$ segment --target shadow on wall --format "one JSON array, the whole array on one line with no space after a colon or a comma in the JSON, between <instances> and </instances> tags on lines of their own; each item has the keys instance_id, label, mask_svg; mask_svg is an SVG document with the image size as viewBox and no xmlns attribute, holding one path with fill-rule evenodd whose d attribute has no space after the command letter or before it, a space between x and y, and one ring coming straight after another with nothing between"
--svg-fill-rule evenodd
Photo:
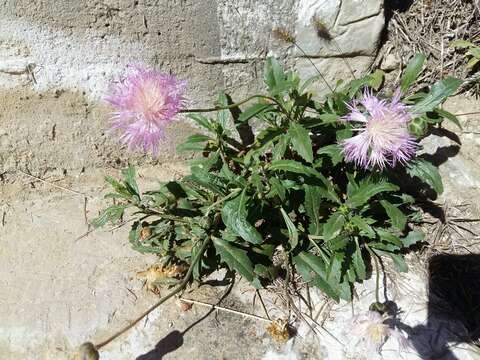
<instances>
[{"instance_id":1,"label":"shadow on wall","mask_svg":"<svg viewBox=\"0 0 480 360\"><path fill-rule=\"evenodd\" d=\"M412 345L423 360L460 360L453 353L451 349L461 344L467 343L479 347L480 333L480 255L462 255L440 254L432 257L429 261L428 318L426 323L412 327L395 320L395 325L407 333ZM400 313L394 303L389 304L394 316Z\"/></svg>"}]
</instances>

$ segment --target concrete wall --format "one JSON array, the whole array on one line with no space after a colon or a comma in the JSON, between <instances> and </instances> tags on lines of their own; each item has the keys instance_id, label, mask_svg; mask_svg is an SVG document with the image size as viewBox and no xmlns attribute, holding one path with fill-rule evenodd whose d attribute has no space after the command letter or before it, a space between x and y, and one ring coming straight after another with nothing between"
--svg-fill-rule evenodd
<instances>
[{"instance_id":1,"label":"concrete wall","mask_svg":"<svg viewBox=\"0 0 480 360\"><path fill-rule=\"evenodd\" d=\"M126 154L112 139L106 138L103 131L107 125L108 111L101 99L109 82L130 63L143 63L172 73L189 80L189 99L191 104L211 103L219 90L225 89L240 97L250 91L261 88L264 58L268 55L281 56L289 66L296 66L305 76L313 73L313 68L303 54L274 38L270 30L277 26L284 26L296 34L299 44L330 79L350 76L347 63L358 73L365 71L376 51L380 32L384 24L382 0L96 0L89 1L69 0L2 0L0 5L0 166L7 175L15 168L27 169L40 175L51 172L63 173L107 165L123 165L126 161L143 162L152 160L139 155ZM159 159L176 158L175 145L193 130L184 123L174 126ZM327 42L317 36L311 24L314 14L323 20L334 37L335 42Z\"/></svg>"}]
</instances>

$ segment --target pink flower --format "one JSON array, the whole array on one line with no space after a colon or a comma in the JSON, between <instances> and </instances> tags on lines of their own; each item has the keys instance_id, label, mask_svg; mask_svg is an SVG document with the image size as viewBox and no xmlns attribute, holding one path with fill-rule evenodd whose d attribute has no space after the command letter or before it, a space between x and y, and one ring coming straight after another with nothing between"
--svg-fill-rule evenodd
<instances>
[{"instance_id":1,"label":"pink flower","mask_svg":"<svg viewBox=\"0 0 480 360\"><path fill-rule=\"evenodd\" d=\"M364 343L367 352L371 354L375 352L380 353L382 347L389 337L395 338L399 345L399 350L406 351L410 346L410 342L400 330L393 328L385 322L391 319L388 315L383 315L376 311L367 311L366 313L355 316L352 320L352 327L348 329L353 335L360 338Z\"/></svg>"},{"instance_id":2,"label":"pink flower","mask_svg":"<svg viewBox=\"0 0 480 360\"><path fill-rule=\"evenodd\" d=\"M131 71L121 78L120 82L112 86L106 99L115 109L112 114L110 131L119 132L121 142L127 145L130 150L138 148L145 152L150 151L155 155L157 154L159 141L164 138L164 128L172 121L182 108L184 101L184 94L187 82L177 79L173 76L138 67L132 67Z\"/></svg>"},{"instance_id":3,"label":"pink flower","mask_svg":"<svg viewBox=\"0 0 480 360\"><path fill-rule=\"evenodd\" d=\"M354 162L365 169L376 167L383 169L387 166L395 167L397 163L404 164L414 156L417 146L415 139L409 132L407 126L411 118L406 105L400 102L400 93L398 89L390 102L379 99L366 90L360 100L348 106L351 111L343 120L361 123L362 127L354 129L359 134L341 142L346 161ZM362 105L363 109L359 109L358 105Z\"/></svg>"}]
</instances>

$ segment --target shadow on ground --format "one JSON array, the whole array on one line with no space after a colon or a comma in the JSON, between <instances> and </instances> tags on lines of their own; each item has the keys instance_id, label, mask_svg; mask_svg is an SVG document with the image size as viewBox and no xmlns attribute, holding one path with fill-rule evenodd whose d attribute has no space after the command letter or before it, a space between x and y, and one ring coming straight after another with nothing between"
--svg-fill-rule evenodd
<instances>
[{"instance_id":1,"label":"shadow on ground","mask_svg":"<svg viewBox=\"0 0 480 360\"><path fill-rule=\"evenodd\" d=\"M480 345L480 255L475 254L465 255L438 254L431 258L428 265L429 275L429 285L428 318L426 323L412 327L395 320L395 326L407 333L412 345L422 359L427 360L463 360L457 358L452 350L456 346L467 343L476 346ZM394 316L399 313L395 304L389 303L389 308L393 310Z\"/></svg>"},{"instance_id":2,"label":"shadow on ground","mask_svg":"<svg viewBox=\"0 0 480 360\"><path fill-rule=\"evenodd\" d=\"M209 311L194 322L181 332L175 329L159 341L155 346L155 348L144 354L136 358L136 360L161 360L166 355L174 352L184 345L184 337L186 333L211 315L216 310L212 307ZM225 286L228 285L227 289L215 305L217 306L230 294L235 282L235 274L229 271L226 274L224 279L219 281L213 281L202 283L205 284L213 284L221 286Z\"/></svg>"}]
</instances>

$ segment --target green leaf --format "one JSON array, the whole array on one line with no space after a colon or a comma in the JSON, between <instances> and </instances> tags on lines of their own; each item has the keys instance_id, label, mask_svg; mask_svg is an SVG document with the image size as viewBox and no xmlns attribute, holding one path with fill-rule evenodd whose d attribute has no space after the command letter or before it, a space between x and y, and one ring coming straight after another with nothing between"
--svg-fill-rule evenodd
<instances>
[{"instance_id":1,"label":"green leaf","mask_svg":"<svg viewBox=\"0 0 480 360\"><path fill-rule=\"evenodd\" d=\"M123 215L125 210L128 206L129 205L113 205L103 210L98 217L91 221L91 225L95 228L98 228L103 226L108 222L114 223L115 222L119 220L120 220Z\"/></svg>"},{"instance_id":2,"label":"green leaf","mask_svg":"<svg viewBox=\"0 0 480 360\"><path fill-rule=\"evenodd\" d=\"M264 154L265 150L272 146L275 140L276 140L284 134L283 130L270 127L263 130L257 135L254 146L245 156L245 161L248 163L252 157Z\"/></svg>"},{"instance_id":3,"label":"green leaf","mask_svg":"<svg viewBox=\"0 0 480 360\"><path fill-rule=\"evenodd\" d=\"M136 176L135 170L134 167L130 166L127 168L122 170L122 174L125 181L126 186L130 191L133 194L131 195L135 195L139 196L140 194L138 186L135 178Z\"/></svg>"},{"instance_id":4,"label":"green leaf","mask_svg":"<svg viewBox=\"0 0 480 360\"><path fill-rule=\"evenodd\" d=\"M238 118L238 122L242 123L245 122L270 108L273 108L273 105L264 103L258 103L254 105L246 109L246 110L242 112Z\"/></svg>"},{"instance_id":5,"label":"green leaf","mask_svg":"<svg viewBox=\"0 0 480 360\"><path fill-rule=\"evenodd\" d=\"M186 151L202 151L205 147L205 142L211 140L211 138L207 136L199 134L196 134L189 136L185 142L177 146L177 151L181 152Z\"/></svg>"},{"instance_id":6,"label":"green leaf","mask_svg":"<svg viewBox=\"0 0 480 360\"><path fill-rule=\"evenodd\" d=\"M349 282L345 280L339 285L339 294L340 298L348 302L349 302L352 300L352 296L351 287Z\"/></svg>"},{"instance_id":7,"label":"green leaf","mask_svg":"<svg viewBox=\"0 0 480 360\"><path fill-rule=\"evenodd\" d=\"M319 213L322 196L322 189L316 186L310 185L305 185L305 207L307 215L310 220L309 233L315 235L319 235L321 227L320 222L320 215Z\"/></svg>"},{"instance_id":8,"label":"green leaf","mask_svg":"<svg viewBox=\"0 0 480 360\"><path fill-rule=\"evenodd\" d=\"M472 47L475 46L472 42L464 40L458 39L460 40L456 40L449 43L449 47L466 48Z\"/></svg>"},{"instance_id":9,"label":"green leaf","mask_svg":"<svg viewBox=\"0 0 480 360\"><path fill-rule=\"evenodd\" d=\"M414 114L420 115L433 110L445 100L446 98L454 93L462 83L462 80L457 79L452 77L448 77L433 85L430 91L426 97L422 100L413 106L412 110Z\"/></svg>"},{"instance_id":10,"label":"green leaf","mask_svg":"<svg viewBox=\"0 0 480 360\"><path fill-rule=\"evenodd\" d=\"M436 167L430 163L421 159L417 159L409 162L406 168L407 173L413 177L417 177L421 181L429 185L437 194L441 194L443 191L443 186L442 182L441 177Z\"/></svg>"},{"instance_id":11,"label":"green leaf","mask_svg":"<svg viewBox=\"0 0 480 360\"><path fill-rule=\"evenodd\" d=\"M378 68L375 72L370 75L370 79L369 84L374 90L378 91L380 88L383 82L385 74L385 72L379 69Z\"/></svg>"},{"instance_id":12,"label":"green leaf","mask_svg":"<svg viewBox=\"0 0 480 360\"><path fill-rule=\"evenodd\" d=\"M424 240L424 234L420 232L414 231L410 231L406 237L400 239L405 247L410 247L410 246L415 244Z\"/></svg>"},{"instance_id":13,"label":"green leaf","mask_svg":"<svg viewBox=\"0 0 480 360\"><path fill-rule=\"evenodd\" d=\"M289 235L289 242L291 247L290 251L291 250L295 249L298 244L298 231L296 227L288 215L283 208L280 208L282 215L287 226L288 231Z\"/></svg>"},{"instance_id":14,"label":"green leaf","mask_svg":"<svg viewBox=\"0 0 480 360\"><path fill-rule=\"evenodd\" d=\"M408 89L415 81L422 70L426 57L422 54L416 54L409 62L406 68L402 78L400 88L404 94Z\"/></svg>"},{"instance_id":15,"label":"green leaf","mask_svg":"<svg viewBox=\"0 0 480 360\"><path fill-rule=\"evenodd\" d=\"M312 143L310 138L309 131L304 128L304 127L297 123L291 123L288 131L288 135L290 136L293 149L305 160L310 163L313 161L313 156Z\"/></svg>"},{"instance_id":16,"label":"green leaf","mask_svg":"<svg viewBox=\"0 0 480 360\"><path fill-rule=\"evenodd\" d=\"M321 290L328 296L338 301L339 299L338 293L336 292L326 280L326 276L325 265L321 258L310 253L303 251L293 258L293 262L295 265L299 273L301 274L305 281L312 281L313 284ZM315 274L312 276L311 271Z\"/></svg>"},{"instance_id":17,"label":"green leaf","mask_svg":"<svg viewBox=\"0 0 480 360\"><path fill-rule=\"evenodd\" d=\"M472 47L467 51L466 55L468 55L472 56L477 59L480 59L480 47Z\"/></svg>"},{"instance_id":18,"label":"green leaf","mask_svg":"<svg viewBox=\"0 0 480 360\"><path fill-rule=\"evenodd\" d=\"M369 199L378 194L384 192L396 191L400 188L393 184L389 183L385 181L381 181L377 183L373 183L368 181L363 181L356 188L352 186L347 198L347 202L350 206L354 207L358 207L366 203Z\"/></svg>"},{"instance_id":19,"label":"green leaf","mask_svg":"<svg viewBox=\"0 0 480 360\"><path fill-rule=\"evenodd\" d=\"M374 238L375 237L375 233L371 226L361 217L357 215L356 215L351 218L351 222L358 227L358 228L362 233L359 234L366 236L370 238Z\"/></svg>"},{"instance_id":20,"label":"green leaf","mask_svg":"<svg viewBox=\"0 0 480 360\"><path fill-rule=\"evenodd\" d=\"M260 244L263 240L261 234L257 231L255 227L248 222L247 217L246 203L248 199L246 195L246 189L244 189L241 194L234 199L225 203L221 213L223 221L228 228L246 241L255 244Z\"/></svg>"},{"instance_id":21,"label":"green leaf","mask_svg":"<svg viewBox=\"0 0 480 360\"><path fill-rule=\"evenodd\" d=\"M191 169L192 175L186 176L182 179L188 183L194 183L202 187L207 189L216 194L220 195L225 196L225 180L216 176L203 168L199 166L192 166Z\"/></svg>"},{"instance_id":22,"label":"green leaf","mask_svg":"<svg viewBox=\"0 0 480 360\"><path fill-rule=\"evenodd\" d=\"M212 131L214 130L210 120L202 115L194 113L191 113L187 114L187 117L194 121L195 123L204 128L210 131Z\"/></svg>"},{"instance_id":23,"label":"green leaf","mask_svg":"<svg viewBox=\"0 0 480 360\"><path fill-rule=\"evenodd\" d=\"M132 195L132 193L121 183L114 178L110 176L106 175L108 176L105 176L105 181L111 185L113 189L113 190L119 195L115 197L120 197L126 199L131 199Z\"/></svg>"},{"instance_id":24,"label":"green leaf","mask_svg":"<svg viewBox=\"0 0 480 360\"><path fill-rule=\"evenodd\" d=\"M219 110L217 113L217 120L222 127L223 129L227 129L230 117L230 112L227 108L223 110ZM228 98L224 92L221 92L218 97L217 101L217 105L220 107L226 107L229 105Z\"/></svg>"},{"instance_id":25,"label":"green leaf","mask_svg":"<svg viewBox=\"0 0 480 360\"><path fill-rule=\"evenodd\" d=\"M401 210L400 210L395 206L386 200L380 200L381 205L383 206L386 211L387 214L391 220L393 226L398 229L398 230L403 231L406 225L407 219L407 218Z\"/></svg>"},{"instance_id":26,"label":"green leaf","mask_svg":"<svg viewBox=\"0 0 480 360\"><path fill-rule=\"evenodd\" d=\"M386 230L378 228L376 229L378 236L379 234L380 239L390 243L401 248L403 245L402 241L396 236L390 232Z\"/></svg>"},{"instance_id":27,"label":"green leaf","mask_svg":"<svg viewBox=\"0 0 480 360\"><path fill-rule=\"evenodd\" d=\"M408 272L408 267L403 256L404 255L398 254L389 253L388 256L393 260L394 264L396 270L400 272Z\"/></svg>"},{"instance_id":28,"label":"green leaf","mask_svg":"<svg viewBox=\"0 0 480 360\"><path fill-rule=\"evenodd\" d=\"M480 58L476 58L474 57L469 60L467 64L467 68L472 68L476 66L480 61Z\"/></svg>"},{"instance_id":29,"label":"green leaf","mask_svg":"<svg viewBox=\"0 0 480 360\"><path fill-rule=\"evenodd\" d=\"M271 185L271 190L267 196L267 198L272 198L276 196L278 196L279 197L281 201L285 201L286 195L286 189L278 179L274 177L273 177L269 179L270 187Z\"/></svg>"},{"instance_id":30,"label":"green leaf","mask_svg":"<svg viewBox=\"0 0 480 360\"><path fill-rule=\"evenodd\" d=\"M264 77L265 83L271 91L277 88L282 88L285 82L285 74L282 68L278 62L274 57L269 57L266 61L265 69L265 73Z\"/></svg>"},{"instance_id":31,"label":"green leaf","mask_svg":"<svg viewBox=\"0 0 480 360\"><path fill-rule=\"evenodd\" d=\"M288 145L290 140L288 136L286 135L281 135L278 139L277 143L274 147L272 151L272 159L274 160L278 160L282 159L285 154Z\"/></svg>"},{"instance_id":32,"label":"green leaf","mask_svg":"<svg viewBox=\"0 0 480 360\"><path fill-rule=\"evenodd\" d=\"M357 239L355 239L355 250L353 254L352 255L352 260L354 268L358 278L362 280L366 279L366 267L363 258L361 250Z\"/></svg>"},{"instance_id":33,"label":"green leaf","mask_svg":"<svg viewBox=\"0 0 480 360\"><path fill-rule=\"evenodd\" d=\"M240 248L231 243L219 238L214 237L212 240L215 248L217 252L230 269L236 271L250 282L254 281L256 277L252 263L250 259L247 254L247 251Z\"/></svg>"},{"instance_id":34,"label":"green leaf","mask_svg":"<svg viewBox=\"0 0 480 360\"><path fill-rule=\"evenodd\" d=\"M338 144L330 144L332 145L328 145L321 148L317 151L317 155L328 155L331 159L333 166L335 166L343 160L343 156L342 149Z\"/></svg>"},{"instance_id":35,"label":"green leaf","mask_svg":"<svg viewBox=\"0 0 480 360\"><path fill-rule=\"evenodd\" d=\"M436 114L437 113L441 116L449 120L455 124L460 129L462 129L462 127L457 117L453 114L449 112L442 109L435 109Z\"/></svg>"},{"instance_id":36,"label":"green leaf","mask_svg":"<svg viewBox=\"0 0 480 360\"><path fill-rule=\"evenodd\" d=\"M336 290L339 286L341 281L342 273L342 268L344 257L344 255L340 253L336 253L331 257L329 266L327 272L327 279L329 284Z\"/></svg>"},{"instance_id":37,"label":"green leaf","mask_svg":"<svg viewBox=\"0 0 480 360\"><path fill-rule=\"evenodd\" d=\"M341 213L337 212L332 214L324 225L323 228L323 233L324 241L328 242L329 241L339 235L341 232L345 223L345 218Z\"/></svg>"},{"instance_id":38,"label":"green leaf","mask_svg":"<svg viewBox=\"0 0 480 360\"><path fill-rule=\"evenodd\" d=\"M273 160L268 168L272 171L277 171L275 170L297 173L303 175L307 175L312 176L320 180L324 184L326 189L322 189L322 196L335 202L340 203L338 196L334 190L333 186L329 180L324 177L321 173L310 167L304 165L296 161L292 160Z\"/></svg>"}]
</instances>

